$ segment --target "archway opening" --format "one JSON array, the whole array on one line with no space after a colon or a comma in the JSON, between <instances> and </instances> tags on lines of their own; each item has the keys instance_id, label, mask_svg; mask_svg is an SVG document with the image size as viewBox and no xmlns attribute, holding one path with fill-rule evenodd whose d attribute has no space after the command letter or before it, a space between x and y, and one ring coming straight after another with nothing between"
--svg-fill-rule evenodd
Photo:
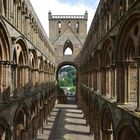
<instances>
[{"instance_id":1,"label":"archway opening","mask_svg":"<svg viewBox=\"0 0 140 140\"><path fill-rule=\"evenodd\" d=\"M71 41L69 40L67 40L64 45L63 50L63 54L66 55L73 55L73 45Z\"/></svg>"},{"instance_id":2,"label":"archway opening","mask_svg":"<svg viewBox=\"0 0 140 140\"><path fill-rule=\"evenodd\" d=\"M57 75L58 73L58 85L59 89L58 93L60 98L59 97L59 102L61 103L76 104L76 93L77 77L77 71L75 67L71 65L64 65L60 67L60 70L59 68Z\"/></svg>"}]
</instances>

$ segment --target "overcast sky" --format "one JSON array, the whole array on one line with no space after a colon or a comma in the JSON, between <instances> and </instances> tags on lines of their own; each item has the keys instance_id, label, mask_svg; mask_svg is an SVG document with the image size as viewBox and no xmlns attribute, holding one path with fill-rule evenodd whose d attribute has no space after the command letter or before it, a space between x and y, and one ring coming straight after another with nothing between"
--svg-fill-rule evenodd
<instances>
[{"instance_id":1,"label":"overcast sky","mask_svg":"<svg viewBox=\"0 0 140 140\"><path fill-rule=\"evenodd\" d=\"M84 15L84 14L87 9L89 17L88 22L88 30L90 26L92 20L98 4L99 2L99 0L30 0L35 10L37 15L41 22L48 36L48 11L50 10L52 13L52 15Z\"/></svg>"}]
</instances>

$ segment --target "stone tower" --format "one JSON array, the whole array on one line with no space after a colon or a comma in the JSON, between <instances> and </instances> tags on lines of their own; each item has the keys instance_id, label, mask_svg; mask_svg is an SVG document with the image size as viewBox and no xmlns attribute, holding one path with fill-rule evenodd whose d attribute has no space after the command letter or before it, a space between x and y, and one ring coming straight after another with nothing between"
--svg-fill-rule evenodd
<instances>
[{"instance_id":1,"label":"stone tower","mask_svg":"<svg viewBox=\"0 0 140 140\"><path fill-rule=\"evenodd\" d=\"M79 53L82 48L83 45L86 37L87 31L87 25L88 15L87 10L84 15L51 15L53 14L49 11L48 15L49 21L49 38L55 50L56 66L58 66L62 64L73 64L76 57Z\"/></svg>"}]
</instances>

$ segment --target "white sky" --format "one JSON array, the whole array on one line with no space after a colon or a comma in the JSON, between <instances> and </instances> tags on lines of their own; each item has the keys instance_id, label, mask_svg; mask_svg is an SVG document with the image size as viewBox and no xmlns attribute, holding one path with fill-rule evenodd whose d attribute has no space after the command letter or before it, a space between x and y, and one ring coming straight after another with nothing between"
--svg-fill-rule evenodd
<instances>
[{"instance_id":1,"label":"white sky","mask_svg":"<svg viewBox=\"0 0 140 140\"><path fill-rule=\"evenodd\" d=\"M35 10L37 15L41 22L47 34L48 35L49 35L48 26L48 15L49 9L52 13L52 15L84 15L84 14L87 9L88 13L88 29L89 29L91 22L93 18L94 14L96 10L96 8L99 2L99 0L77 0L75 3L75 0L30 0Z\"/></svg>"}]
</instances>

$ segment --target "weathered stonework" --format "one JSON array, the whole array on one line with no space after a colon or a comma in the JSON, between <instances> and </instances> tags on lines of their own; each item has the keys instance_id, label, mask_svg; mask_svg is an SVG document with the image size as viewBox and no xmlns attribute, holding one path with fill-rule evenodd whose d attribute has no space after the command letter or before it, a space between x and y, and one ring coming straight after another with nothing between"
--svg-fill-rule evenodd
<instances>
[{"instance_id":1,"label":"weathered stonework","mask_svg":"<svg viewBox=\"0 0 140 140\"><path fill-rule=\"evenodd\" d=\"M85 12L85 15L52 15L50 11L48 14L49 20L49 38L51 42L53 45L55 52L56 64L56 68L58 68L61 64L65 63L66 65L67 63L76 64L75 59L81 50L83 46L86 37L87 31L87 26L88 14L89 13ZM72 55L65 55L65 51L69 46L72 51Z\"/></svg>"},{"instance_id":2,"label":"weathered stonework","mask_svg":"<svg viewBox=\"0 0 140 140\"><path fill-rule=\"evenodd\" d=\"M90 126L90 131L94 136L95 140L140 140L140 52L140 4L139 0L117 0L113 1L107 0L101 0L96 12L87 36L86 37L87 17L87 12L83 15L74 16L72 15L53 15L49 11L49 22L50 42L46 35L29 1L27 0L0 0L0 139L5 140L33 140L37 138L37 133L43 133L43 125L47 123L47 118L49 115L55 104L56 96L56 72L62 65L69 64L74 65L77 69L78 76L77 77L77 103L79 107L83 109L87 122ZM68 47L72 51L72 55L64 55ZM62 103L66 101L64 95L60 100Z\"/></svg>"},{"instance_id":3,"label":"weathered stonework","mask_svg":"<svg viewBox=\"0 0 140 140\"><path fill-rule=\"evenodd\" d=\"M140 78L139 76L140 72L140 60L139 62L140 55L139 51L140 25L140 3L138 0L130 1L117 1L101 0L98 7L96 12L88 34L85 41L83 48L78 57L79 76L81 80L78 84L79 102L78 101L79 107L82 107L86 115L87 121L90 125L91 134L95 134L94 135L95 140L133 140L131 139L140 140L140 118L139 114L140 108L140 92L139 88Z\"/></svg>"}]
</instances>

